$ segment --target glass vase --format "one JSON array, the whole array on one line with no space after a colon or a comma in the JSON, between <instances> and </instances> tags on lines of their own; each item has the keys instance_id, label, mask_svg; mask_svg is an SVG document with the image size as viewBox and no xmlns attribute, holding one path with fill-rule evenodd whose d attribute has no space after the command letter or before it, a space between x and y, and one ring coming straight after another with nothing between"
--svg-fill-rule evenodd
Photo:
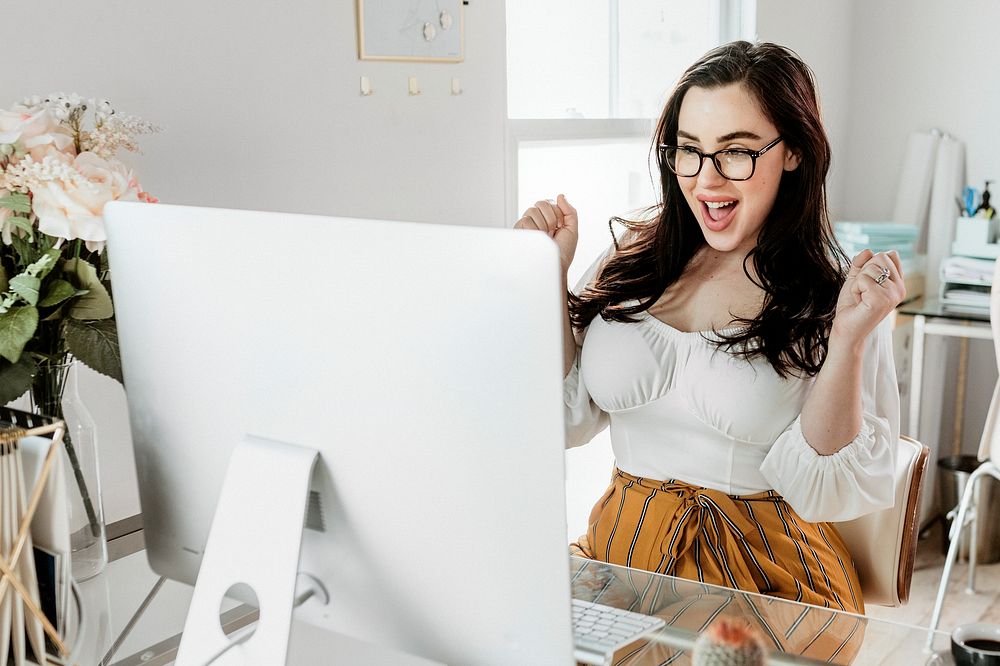
<instances>
[{"instance_id":1,"label":"glass vase","mask_svg":"<svg viewBox=\"0 0 1000 666\"><path fill-rule=\"evenodd\" d=\"M64 464L72 556L72 574L77 581L84 581L102 572L108 560L99 468L97 432L96 425L80 394L78 385L79 361L70 361L40 365L34 377L31 392L32 409L36 413L61 419L67 425L62 450Z\"/></svg>"}]
</instances>

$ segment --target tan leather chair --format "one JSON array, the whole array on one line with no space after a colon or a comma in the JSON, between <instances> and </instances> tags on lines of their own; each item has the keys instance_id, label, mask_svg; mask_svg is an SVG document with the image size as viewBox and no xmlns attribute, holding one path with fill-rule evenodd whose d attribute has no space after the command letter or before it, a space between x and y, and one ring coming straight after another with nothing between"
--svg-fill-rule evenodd
<instances>
[{"instance_id":1,"label":"tan leather chair","mask_svg":"<svg viewBox=\"0 0 1000 666\"><path fill-rule=\"evenodd\" d=\"M929 453L929 448L908 437L901 436L896 454L894 481L895 485L895 502L893 507L866 515L850 521L836 523L837 528L843 538L854 561L866 604L895 607L905 604L908 598L919 529L918 521L923 480Z\"/></svg>"}]
</instances>

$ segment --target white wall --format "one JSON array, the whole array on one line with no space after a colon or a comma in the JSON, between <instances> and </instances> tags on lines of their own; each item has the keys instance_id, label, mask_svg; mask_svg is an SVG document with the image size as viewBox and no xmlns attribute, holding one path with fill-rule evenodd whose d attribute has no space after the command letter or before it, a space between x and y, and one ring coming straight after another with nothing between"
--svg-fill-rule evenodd
<instances>
[{"instance_id":1,"label":"white wall","mask_svg":"<svg viewBox=\"0 0 1000 666\"><path fill-rule=\"evenodd\" d=\"M965 0L957 4L932 0L881 0L854 3L852 90L852 110L845 149L849 163L847 211L857 217L891 215L906 139L911 131L936 127L966 142L969 183L981 188L983 179L1000 177L1000 134L997 130L997 111L1000 107L1000 88L996 84L1000 54L995 47L1000 16L1000 5L991 0Z\"/></svg>"},{"instance_id":2,"label":"white wall","mask_svg":"<svg viewBox=\"0 0 1000 666\"><path fill-rule=\"evenodd\" d=\"M828 196L832 219L845 219L845 205L847 176L852 170L843 148L847 144L849 120L854 108L850 87L853 73L852 45L854 41L853 1L807 0L757 0L757 39L785 45L797 52L815 73L824 122L833 148L832 166L828 182Z\"/></svg>"},{"instance_id":3,"label":"white wall","mask_svg":"<svg viewBox=\"0 0 1000 666\"><path fill-rule=\"evenodd\" d=\"M163 133L144 142L144 155L136 161L143 184L165 202L487 225L503 224L503 135L505 114L504 13L502 3L473 0L466 10L466 61L461 64L364 62L357 60L354 0L284 2L259 0L253 2L178 0L168 2L87 0L69 3L54 0L36 0L4 6L4 25L39 26L45 44L5 49L2 92L7 99L59 90L109 98L125 112L137 114L164 127ZM375 92L370 98L359 95L359 75L370 75ZM424 95L407 95L407 75L418 75ZM460 76L465 92L459 96L450 95L450 77Z\"/></svg>"},{"instance_id":4,"label":"white wall","mask_svg":"<svg viewBox=\"0 0 1000 666\"><path fill-rule=\"evenodd\" d=\"M163 201L173 203L494 226L504 225L505 19L503 2L472 0L465 10L465 62L459 64L363 62L357 59L354 0L238 1L35 0L4 5L3 24L27 29L23 44L8 41L0 80L1 108L29 95L61 91L108 98L124 113L139 115L164 129L142 142L143 156L127 156L145 188ZM118 384L90 373L81 381L101 429L108 521L132 514L138 509L124 396ZM366 98L359 94L359 76L368 75L376 94ZM408 96L407 76L418 76L423 95ZM451 77L460 77L464 94L450 95Z\"/></svg>"}]
</instances>

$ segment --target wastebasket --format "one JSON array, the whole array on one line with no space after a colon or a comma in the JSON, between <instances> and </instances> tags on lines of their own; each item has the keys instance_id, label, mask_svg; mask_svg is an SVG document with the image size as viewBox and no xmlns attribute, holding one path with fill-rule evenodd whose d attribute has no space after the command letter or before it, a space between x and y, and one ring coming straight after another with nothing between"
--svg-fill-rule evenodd
<instances>
[{"instance_id":1,"label":"wastebasket","mask_svg":"<svg viewBox=\"0 0 1000 666\"><path fill-rule=\"evenodd\" d=\"M979 483L976 501L977 513L979 517L976 522L977 538L977 563L988 563L1000 561L1000 488L1000 484L991 476L986 476ZM969 479L970 475L980 464L976 456L968 455L942 457L938 462L938 483L940 508L943 515L957 508ZM969 529L963 533L960 544L958 560L967 560L969 549ZM945 530L943 541L943 547L946 551L950 544L949 533L954 518L944 520Z\"/></svg>"}]
</instances>

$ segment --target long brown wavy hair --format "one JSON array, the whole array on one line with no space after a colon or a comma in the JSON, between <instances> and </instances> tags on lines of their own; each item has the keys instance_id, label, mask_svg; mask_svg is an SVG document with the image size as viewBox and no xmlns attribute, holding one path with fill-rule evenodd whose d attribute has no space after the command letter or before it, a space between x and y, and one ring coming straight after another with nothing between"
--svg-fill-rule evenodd
<instances>
[{"instance_id":1,"label":"long brown wavy hair","mask_svg":"<svg viewBox=\"0 0 1000 666\"><path fill-rule=\"evenodd\" d=\"M663 197L646 221L621 221L630 231L594 280L578 296L569 294L570 320L577 329L585 328L598 314L605 320L636 322L635 315L649 309L680 276L694 255L707 242L658 145L676 143L679 110L686 92L692 87L711 89L741 82L757 101L763 113L776 127L786 146L802 158L797 170L783 172L774 204L759 233L756 246L743 258L744 273L765 292L762 310L755 318L733 318L737 331L727 335L717 332L717 345L731 354L745 358L764 357L780 376L817 374L825 358L828 337L847 260L833 236L828 216L825 184L832 152L822 123L811 69L791 50L775 44L738 41L712 49L684 73L668 99L653 137ZM756 280L747 268L752 261Z\"/></svg>"}]
</instances>

